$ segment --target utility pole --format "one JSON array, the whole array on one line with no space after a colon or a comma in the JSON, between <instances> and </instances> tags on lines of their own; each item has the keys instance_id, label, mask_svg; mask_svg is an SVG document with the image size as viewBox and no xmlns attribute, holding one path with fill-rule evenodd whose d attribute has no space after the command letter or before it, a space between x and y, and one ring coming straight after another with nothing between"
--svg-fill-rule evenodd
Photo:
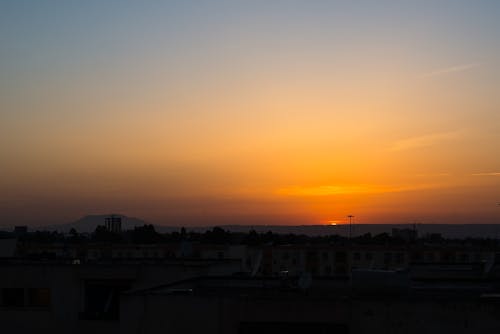
<instances>
[{"instance_id":1,"label":"utility pole","mask_svg":"<svg viewBox=\"0 0 500 334\"><path fill-rule=\"evenodd\" d=\"M351 215L346 216L349 218L349 239L353 238L352 237L352 218L355 218L353 217L355 216Z\"/></svg>"},{"instance_id":2,"label":"utility pole","mask_svg":"<svg viewBox=\"0 0 500 334\"><path fill-rule=\"evenodd\" d=\"M496 238L496 246L497 248L499 244L498 237L498 224L495 226L497 226L497 230L495 240ZM498 202L497 205L498 206L500 207L500 202Z\"/></svg>"}]
</instances>

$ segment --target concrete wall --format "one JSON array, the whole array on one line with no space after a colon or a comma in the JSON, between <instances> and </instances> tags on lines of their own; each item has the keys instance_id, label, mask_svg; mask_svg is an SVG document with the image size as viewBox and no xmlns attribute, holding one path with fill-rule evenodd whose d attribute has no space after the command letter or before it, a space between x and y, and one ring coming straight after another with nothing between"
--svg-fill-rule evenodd
<instances>
[{"instance_id":1,"label":"concrete wall","mask_svg":"<svg viewBox=\"0 0 500 334\"><path fill-rule=\"evenodd\" d=\"M9 258L14 257L17 249L17 239L11 238L13 239L0 239L0 258Z\"/></svg>"}]
</instances>

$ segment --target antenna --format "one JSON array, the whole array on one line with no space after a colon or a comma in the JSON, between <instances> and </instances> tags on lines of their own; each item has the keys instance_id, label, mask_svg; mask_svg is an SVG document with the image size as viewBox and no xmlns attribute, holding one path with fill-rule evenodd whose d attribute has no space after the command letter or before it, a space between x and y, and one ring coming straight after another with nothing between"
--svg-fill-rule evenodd
<instances>
[{"instance_id":1,"label":"antenna","mask_svg":"<svg viewBox=\"0 0 500 334\"><path fill-rule=\"evenodd\" d=\"M353 217L355 216L351 215L346 216L349 218L349 239L351 239L352 235L352 218L355 218Z\"/></svg>"}]
</instances>

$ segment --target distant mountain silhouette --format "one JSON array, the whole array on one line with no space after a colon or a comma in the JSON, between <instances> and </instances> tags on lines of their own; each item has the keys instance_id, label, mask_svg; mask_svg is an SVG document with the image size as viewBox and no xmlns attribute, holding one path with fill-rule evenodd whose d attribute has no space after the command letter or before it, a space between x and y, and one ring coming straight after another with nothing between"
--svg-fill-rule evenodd
<instances>
[{"instance_id":1,"label":"distant mountain silhouette","mask_svg":"<svg viewBox=\"0 0 500 334\"><path fill-rule=\"evenodd\" d=\"M80 233L89 233L95 231L96 227L100 225L104 225L105 218L111 216L111 214L104 214L102 215L89 215L82 217L74 222L63 224L44 226L30 228L30 230L38 230L57 231L67 233L73 228ZM143 226L144 224L148 224L147 222L138 218L128 217L124 215L118 214L112 214L115 216L122 218L122 230L127 230L132 229L136 226Z\"/></svg>"}]
</instances>

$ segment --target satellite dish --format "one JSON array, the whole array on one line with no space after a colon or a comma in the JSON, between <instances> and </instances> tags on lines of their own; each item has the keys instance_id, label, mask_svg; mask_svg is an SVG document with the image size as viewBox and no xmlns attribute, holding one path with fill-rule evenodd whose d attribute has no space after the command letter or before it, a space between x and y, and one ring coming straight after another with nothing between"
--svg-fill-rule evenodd
<instances>
[{"instance_id":1,"label":"satellite dish","mask_svg":"<svg viewBox=\"0 0 500 334\"><path fill-rule=\"evenodd\" d=\"M310 273L308 272L306 272L301 274L298 280L298 285L300 289L305 290L309 289L312 283L312 277Z\"/></svg>"}]
</instances>

